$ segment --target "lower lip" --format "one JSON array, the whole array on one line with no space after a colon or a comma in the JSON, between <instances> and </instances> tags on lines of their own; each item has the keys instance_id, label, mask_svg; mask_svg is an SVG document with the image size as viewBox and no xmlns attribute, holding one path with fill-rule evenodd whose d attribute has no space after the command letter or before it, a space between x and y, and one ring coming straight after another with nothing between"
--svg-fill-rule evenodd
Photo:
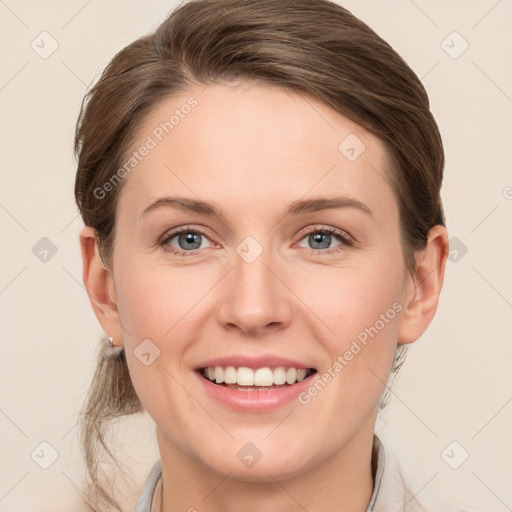
<instances>
[{"instance_id":1,"label":"lower lip","mask_svg":"<svg viewBox=\"0 0 512 512\"><path fill-rule=\"evenodd\" d=\"M267 412L278 408L292 401L302 392L311 385L312 379L316 374L316 372L310 375L302 381L288 386L271 389L267 391L262 390L258 391L241 391L224 386L215 384L203 377L200 373L196 371L197 377L204 387L207 393L213 398L222 404L227 406L234 410L246 412Z\"/></svg>"}]
</instances>

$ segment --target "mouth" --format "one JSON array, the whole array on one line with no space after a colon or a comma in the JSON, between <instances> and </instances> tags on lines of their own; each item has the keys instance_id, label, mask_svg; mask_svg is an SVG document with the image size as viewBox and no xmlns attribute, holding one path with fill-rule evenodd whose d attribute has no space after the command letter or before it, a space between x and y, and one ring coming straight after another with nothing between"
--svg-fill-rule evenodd
<instances>
[{"instance_id":1,"label":"mouth","mask_svg":"<svg viewBox=\"0 0 512 512\"><path fill-rule=\"evenodd\" d=\"M257 391L270 391L285 388L290 388L306 379L318 371L313 368L275 367L264 367L255 369L247 367L221 366L216 366L212 367L202 367L195 371L204 379L218 386L246 392Z\"/></svg>"}]
</instances>

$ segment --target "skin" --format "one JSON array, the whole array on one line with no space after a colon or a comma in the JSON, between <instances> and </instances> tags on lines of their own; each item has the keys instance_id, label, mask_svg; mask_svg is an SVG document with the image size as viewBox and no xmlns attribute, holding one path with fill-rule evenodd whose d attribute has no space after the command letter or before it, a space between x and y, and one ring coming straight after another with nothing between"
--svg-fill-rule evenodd
<instances>
[{"instance_id":1,"label":"skin","mask_svg":"<svg viewBox=\"0 0 512 512\"><path fill-rule=\"evenodd\" d=\"M84 266L83 279L99 322L116 345L124 345L133 384L146 410L154 419L163 468L163 512L178 512L194 507L201 512L277 511L342 512L365 511L372 492L371 447L379 400L391 369L397 343L411 343L420 337L435 315L444 275L449 240L445 227L437 226L430 231L426 248L416 254L417 271L408 274L399 240L398 204L386 177L386 149L380 140L317 100L263 84L243 82L195 86L157 106L138 129L132 150L139 148L149 133L193 95L199 104L126 176L117 206L117 228L111 269L100 262L92 228L84 227L80 236ZM206 359L238 353L254 355L273 354L307 361L322 374L344 353L362 330L373 324L397 302L403 308L306 406L294 401L269 413L243 413L232 411L208 398L191 370ZM289 204L296 200L326 197L336 194L354 198L368 206L373 215L349 207L283 216ZM155 199L168 194L218 203L224 218L163 207L140 216ZM166 245L190 254L174 255L158 243L170 229L185 225L205 231L200 248L192 251L184 240L174 236ZM367 148L355 161L349 161L337 148L349 133L357 136ZM147 337L160 349L160 356L147 367L133 354L136 347ZM246 236L252 236L264 250L250 265L235 250ZM236 454L248 441L257 446L263 456L252 468L245 467ZM308 236L329 226L344 231L356 241L352 247L327 234L323 243Z\"/></svg>"}]
</instances>

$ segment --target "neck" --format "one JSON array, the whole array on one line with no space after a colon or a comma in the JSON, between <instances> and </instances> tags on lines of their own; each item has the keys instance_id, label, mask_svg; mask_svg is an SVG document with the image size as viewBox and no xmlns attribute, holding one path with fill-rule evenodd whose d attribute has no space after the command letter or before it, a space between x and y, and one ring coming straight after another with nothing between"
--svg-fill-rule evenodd
<instances>
[{"instance_id":1,"label":"neck","mask_svg":"<svg viewBox=\"0 0 512 512\"><path fill-rule=\"evenodd\" d=\"M269 472L266 481L240 481L226 475L219 474L182 451L157 428L157 434L162 464L162 502L155 508L161 512L239 512L241 508L246 512L257 512L263 510L286 512L296 512L301 509L310 512L366 512L373 490L372 449L374 424L372 428L359 431L337 452L327 459L311 465L309 469L295 477L280 481Z\"/></svg>"}]
</instances>

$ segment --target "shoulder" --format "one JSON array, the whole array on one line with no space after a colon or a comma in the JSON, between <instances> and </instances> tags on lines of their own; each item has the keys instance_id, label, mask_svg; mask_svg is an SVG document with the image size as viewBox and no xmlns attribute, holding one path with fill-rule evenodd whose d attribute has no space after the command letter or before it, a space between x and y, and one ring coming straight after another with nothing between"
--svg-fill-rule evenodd
<instances>
[{"instance_id":1,"label":"shoulder","mask_svg":"<svg viewBox=\"0 0 512 512\"><path fill-rule=\"evenodd\" d=\"M370 512L388 512L392 511L409 512L477 512L449 502L440 496L428 490L428 479L423 482L418 473L410 464L406 466L399 457L395 446L389 439L379 434L377 441L379 445L379 470L376 475L375 484L378 488L374 506Z\"/></svg>"},{"instance_id":2,"label":"shoulder","mask_svg":"<svg viewBox=\"0 0 512 512\"><path fill-rule=\"evenodd\" d=\"M147 478L137 503L135 512L151 512L154 508L153 503L156 502L160 499L159 490L159 484L161 480L162 471L161 460L157 460L154 464Z\"/></svg>"}]
</instances>

